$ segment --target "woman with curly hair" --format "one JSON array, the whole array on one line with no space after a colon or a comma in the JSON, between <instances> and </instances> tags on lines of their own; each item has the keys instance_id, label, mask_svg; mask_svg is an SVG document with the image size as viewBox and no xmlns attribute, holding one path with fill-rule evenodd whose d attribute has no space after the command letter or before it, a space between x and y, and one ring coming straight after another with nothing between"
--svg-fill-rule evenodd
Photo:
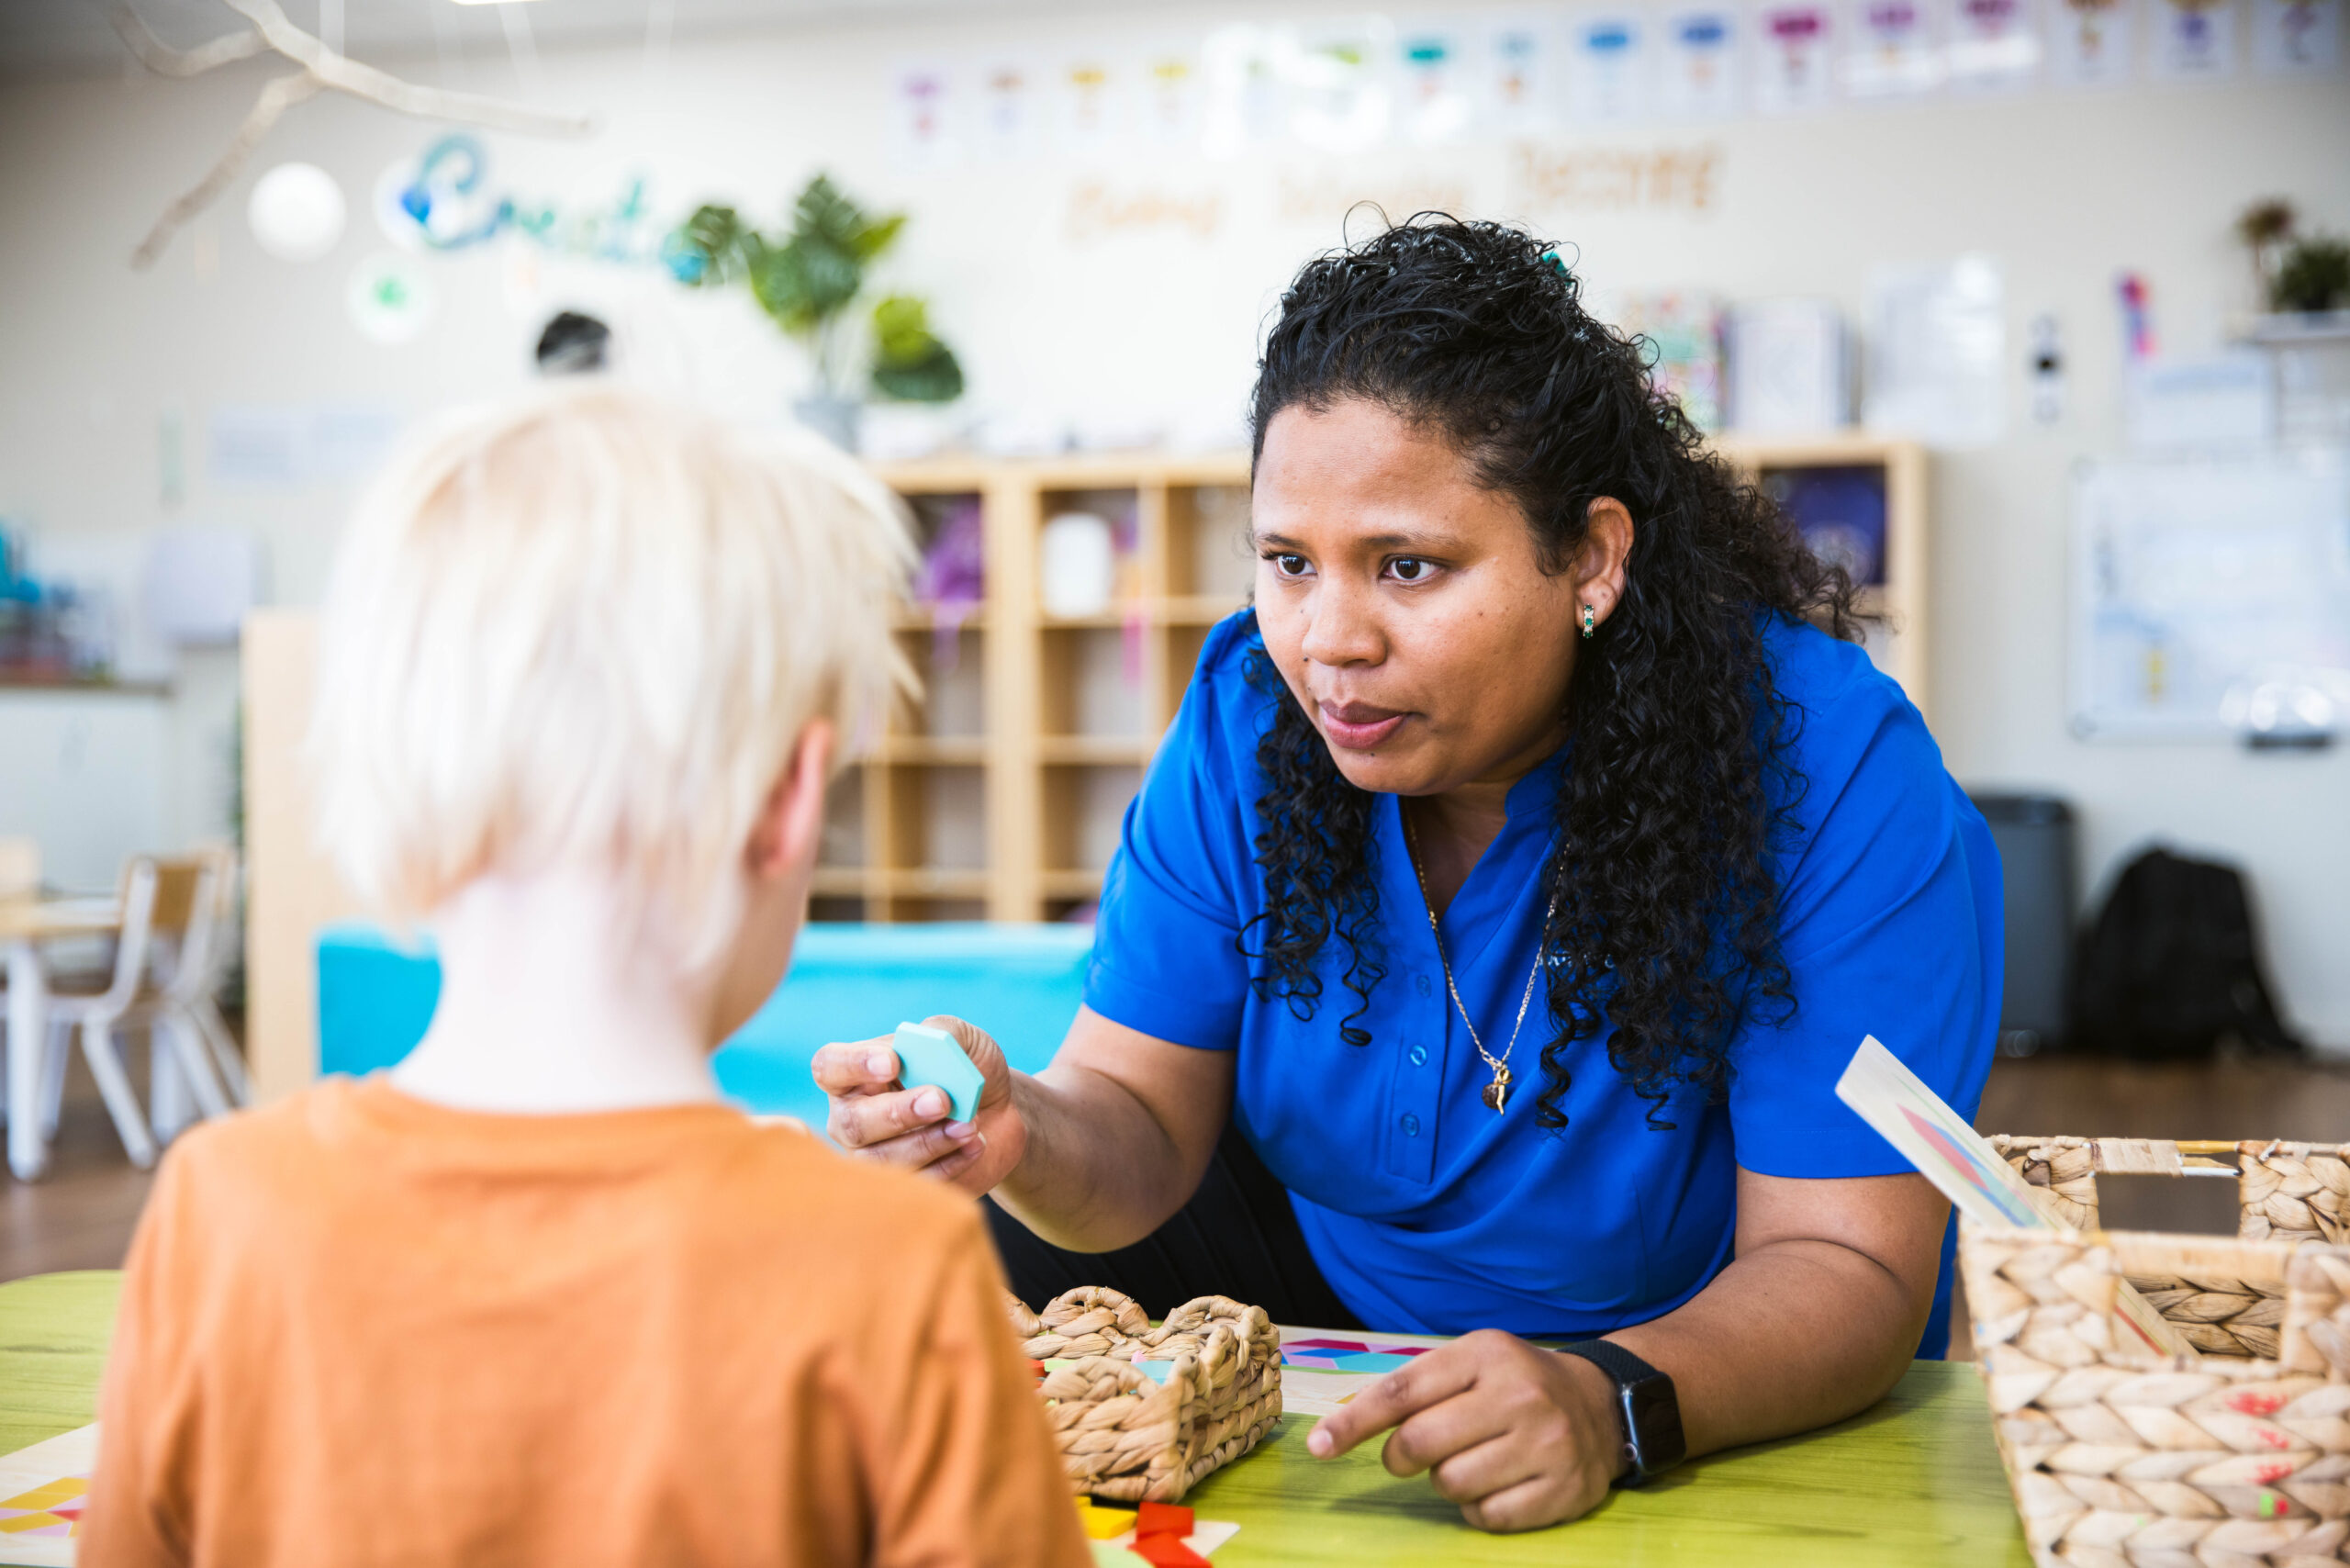
<instances>
[{"instance_id":1,"label":"woman with curly hair","mask_svg":"<svg viewBox=\"0 0 2350 1568\"><path fill-rule=\"evenodd\" d=\"M1950 1264L1944 1202L1832 1092L1856 1047L1874 1033L1960 1111L1972 1114L1989 1062L2002 962L1998 866L1986 826L1947 774L1919 713L1859 646L1852 582L1808 554L1784 516L1723 465L1649 376L1640 347L1593 319L1557 253L1516 230L1429 218L1308 263L1283 299L1255 388L1252 532L1260 557L1252 608L1215 629L1136 803L1105 887L1084 1009L1046 1073L1013 1074L979 1027L954 1025L988 1081L973 1122L952 1124L937 1090L897 1088L886 1041L826 1048L816 1064L840 1143L992 1195L991 1218L1015 1288L1035 1302L1078 1282L1121 1287L1154 1313L1208 1291L1263 1305L1281 1322L1463 1335L1368 1388L1311 1436L1326 1457L1388 1428L1387 1468L1421 1473L1484 1529L1552 1524L1692 1454L1804 1429L1858 1411L1946 1340Z\"/></svg>"}]
</instances>

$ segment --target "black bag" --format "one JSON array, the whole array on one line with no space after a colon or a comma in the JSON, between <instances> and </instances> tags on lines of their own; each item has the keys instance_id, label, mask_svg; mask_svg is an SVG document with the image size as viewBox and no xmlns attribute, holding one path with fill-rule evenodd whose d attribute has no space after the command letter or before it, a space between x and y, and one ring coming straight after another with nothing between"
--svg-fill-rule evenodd
<instances>
[{"instance_id":1,"label":"black bag","mask_svg":"<svg viewBox=\"0 0 2350 1568\"><path fill-rule=\"evenodd\" d=\"M2142 1059L2180 1059L2212 1056L2223 1037L2232 1034L2246 1043L2294 1053L2303 1048L2280 1019L2260 964L2243 878L2232 866L2192 860L2154 848L2125 868L2081 942L2075 974L2072 1038L2080 1048Z\"/></svg>"}]
</instances>

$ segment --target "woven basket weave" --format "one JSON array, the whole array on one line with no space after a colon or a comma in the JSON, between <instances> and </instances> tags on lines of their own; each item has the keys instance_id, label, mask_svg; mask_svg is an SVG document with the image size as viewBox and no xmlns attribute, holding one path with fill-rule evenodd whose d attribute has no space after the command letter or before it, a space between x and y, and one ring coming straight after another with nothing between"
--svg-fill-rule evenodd
<instances>
[{"instance_id":1,"label":"woven basket weave","mask_svg":"<svg viewBox=\"0 0 2350 1568\"><path fill-rule=\"evenodd\" d=\"M1107 1288L1081 1287L1055 1297L1039 1315L1008 1296L1007 1308L1025 1355L1036 1361L1065 1360L1072 1363L1049 1370L1038 1388L1068 1474L1076 1492L1119 1501L1176 1502L1199 1480L1254 1448L1281 1414L1280 1335L1264 1310L1219 1296L1196 1297L1153 1327L1133 1299ZM1135 1364L1142 1361L1171 1363L1162 1383Z\"/></svg>"},{"instance_id":2,"label":"woven basket weave","mask_svg":"<svg viewBox=\"0 0 2350 1568\"><path fill-rule=\"evenodd\" d=\"M2079 1234L1962 1226L1961 1264L1978 1359L2030 1548L2045 1568L2308 1568L2350 1561L2350 1252L2348 1147L2003 1137L1990 1141L2028 1182L2045 1190L2049 1213L2082 1227ZM2097 1172L2178 1173L2221 1152L2237 1157L2241 1226L2237 1238L2098 1232ZM2125 1276L2200 1355L2156 1356L2114 1323L2114 1296Z\"/></svg>"}]
</instances>

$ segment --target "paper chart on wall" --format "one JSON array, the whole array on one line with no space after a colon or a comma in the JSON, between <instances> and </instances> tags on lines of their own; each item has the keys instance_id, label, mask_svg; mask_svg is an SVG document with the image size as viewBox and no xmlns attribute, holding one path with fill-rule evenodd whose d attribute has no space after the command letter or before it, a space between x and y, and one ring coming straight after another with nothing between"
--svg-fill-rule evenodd
<instances>
[{"instance_id":1,"label":"paper chart on wall","mask_svg":"<svg viewBox=\"0 0 2350 1568\"><path fill-rule=\"evenodd\" d=\"M1197 53L1186 48L1168 47L1145 51L1136 83L1135 125L1136 139L1145 145L1163 149L1183 149L1197 145L1203 131L1203 74Z\"/></svg>"},{"instance_id":2,"label":"paper chart on wall","mask_svg":"<svg viewBox=\"0 0 2350 1568\"><path fill-rule=\"evenodd\" d=\"M946 65L930 61L901 63L891 72L890 105L890 143L894 161L903 168L924 171L942 169L957 162L962 148L954 118L958 110L954 78Z\"/></svg>"},{"instance_id":3,"label":"paper chart on wall","mask_svg":"<svg viewBox=\"0 0 2350 1568\"><path fill-rule=\"evenodd\" d=\"M1472 62L1466 40L1457 26L1445 22L1405 24L1397 28L1395 47L1399 83L1396 121L1404 140L1419 145L1438 145L1457 140L1469 129L1476 107L1472 94Z\"/></svg>"},{"instance_id":4,"label":"paper chart on wall","mask_svg":"<svg viewBox=\"0 0 2350 1568\"><path fill-rule=\"evenodd\" d=\"M1509 17L1493 24L1485 34L1485 65L1488 76L1484 93L1487 127L1500 133L1520 133L1546 129L1552 121L1558 91L1554 32L1543 22L1529 18Z\"/></svg>"},{"instance_id":5,"label":"paper chart on wall","mask_svg":"<svg viewBox=\"0 0 2350 1568\"><path fill-rule=\"evenodd\" d=\"M2150 73L2155 79L2176 81L2217 80L2232 74L2235 67L2236 7L2233 0L2151 0L2154 29L2149 56Z\"/></svg>"},{"instance_id":6,"label":"paper chart on wall","mask_svg":"<svg viewBox=\"0 0 2350 1568\"><path fill-rule=\"evenodd\" d=\"M1958 88L2006 88L2025 85L2038 73L2042 52L2031 0L1957 0L1951 12L1948 49L1948 79Z\"/></svg>"},{"instance_id":7,"label":"paper chart on wall","mask_svg":"<svg viewBox=\"0 0 2350 1568\"><path fill-rule=\"evenodd\" d=\"M2049 0L2049 75L2057 84L2076 86L2115 85L2126 82L2131 74L2138 0Z\"/></svg>"},{"instance_id":8,"label":"paper chart on wall","mask_svg":"<svg viewBox=\"0 0 2350 1568\"><path fill-rule=\"evenodd\" d=\"M1590 125L1621 123L1636 118L1646 110L1649 97L1649 52L1645 17L1635 10L1599 12L1579 18L1571 28L1568 55L1570 65L1569 103L1572 118Z\"/></svg>"},{"instance_id":9,"label":"paper chart on wall","mask_svg":"<svg viewBox=\"0 0 2350 1568\"><path fill-rule=\"evenodd\" d=\"M1125 85L1117 64L1104 53L1086 52L1066 59L1053 77L1054 127L1058 145L1065 151L1080 157L1099 156L1113 149L1125 136Z\"/></svg>"},{"instance_id":10,"label":"paper chart on wall","mask_svg":"<svg viewBox=\"0 0 2350 1568\"><path fill-rule=\"evenodd\" d=\"M1753 54L1753 104L1764 115L1784 115L1824 106L1831 100L1834 31L1831 14L1826 6L1818 4L1766 5L1757 12Z\"/></svg>"},{"instance_id":11,"label":"paper chart on wall","mask_svg":"<svg viewBox=\"0 0 2350 1568\"><path fill-rule=\"evenodd\" d=\"M1852 25L1841 70L1846 92L1858 99L1921 94L1941 84L1944 57L1935 31L1934 17L1923 0L1864 0L1852 9Z\"/></svg>"},{"instance_id":12,"label":"paper chart on wall","mask_svg":"<svg viewBox=\"0 0 2350 1568\"><path fill-rule=\"evenodd\" d=\"M2336 70L2341 62L2341 27L2344 0L2255 0L2254 15L2255 62L2263 73L2287 75L2323 74Z\"/></svg>"},{"instance_id":13,"label":"paper chart on wall","mask_svg":"<svg viewBox=\"0 0 2350 1568\"><path fill-rule=\"evenodd\" d=\"M94 1423L0 1457L0 1563L30 1565L34 1568L73 1564L89 1480L96 1468L99 1428Z\"/></svg>"},{"instance_id":14,"label":"paper chart on wall","mask_svg":"<svg viewBox=\"0 0 2350 1568\"><path fill-rule=\"evenodd\" d=\"M1660 108L1669 116L1697 118L1725 118L1735 112L1739 100L1739 82L1736 68L1739 15L1729 8L1702 7L1668 13L1659 28L1658 100Z\"/></svg>"},{"instance_id":15,"label":"paper chart on wall","mask_svg":"<svg viewBox=\"0 0 2350 1568\"><path fill-rule=\"evenodd\" d=\"M2337 727L2350 715L2350 702L2333 702L2322 694L2350 685L2350 464L2337 454L2274 456L2140 459L2087 465L2076 478L2074 518L2071 686L2073 727L2084 738L2228 739L2238 726L2257 722L2258 703L2311 691L2333 706Z\"/></svg>"}]
</instances>

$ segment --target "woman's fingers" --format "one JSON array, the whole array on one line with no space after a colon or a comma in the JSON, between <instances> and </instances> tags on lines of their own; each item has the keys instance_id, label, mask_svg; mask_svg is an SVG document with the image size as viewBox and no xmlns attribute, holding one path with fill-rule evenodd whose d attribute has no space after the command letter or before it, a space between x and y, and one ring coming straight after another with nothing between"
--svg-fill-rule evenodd
<instances>
[{"instance_id":1,"label":"woman's fingers","mask_svg":"<svg viewBox=\"0 0 2350 1568\"><path fill-rule=\"evenodd\" d=\"M826 1044L811 1058L811 1077L829 1096L839 1097L878 1093L893 1087L900 1067L889 1036L865 1041Z\"/></svg>"},{"instance_id":2,"label":"woman's fingers","mask_svg":"<svg viewBox=\"0 0 2350 1568\"><path fill-rule=\"evenodd\" d=\"M1457 1341L1420 1356L1360 1391L1336 1414L1324 1417L1308 1436L1307 1449L1315 1458L1329 1459L1344 1453L1360 1441L1469 1388L1475 1382L1477 1370L1474 1355L1461 1353L1465 1341Z\"/></svg>"},{"instance_id":3,"label":"woman's fingers","mask_svg":"<svg viewBox=\"0 0 2350 1568\"><path fill-rule=\"evenodd\" d=\"M1405 1477L1438 1470L1438 1489L1450 1500L1460 1501L1442 1482L1441 1471L1458 1457L1483 1447L1512 1429L1511 1413L1498 1401L1472 1389L1419 1410L1402 1422L1389 1437L1382 1450L1382 1464L1392 1474Z\"/></svg>"},{"instance_id":4,"label":"woman's fingers","mask_svg":"<svg viewBox=\"0 0 2350 1568\"><path fill-rule=\"evenodd\" d=\"M1547 1473L1539 1456L1528 1451L1528 1445L1510 1440L1506 1435L1498 1434L1453 1451L1430 1470L1430 1481L1436 1491L1448 1500L1467 1506Z\"/></svg>"},{"instance_id":5,"label":"woman's fingers","mask_svg":"<svg viewBox=\"0 0 2350 1568\"><path fill-rule=\"evenodd\" d=\"M911 1090L894 1090L832 1098L826 1129L834 1141L851 1150L870 1149L911 1135L939 1131L951 1116L951 1104L945 1092L932 1085Z\"/></svg>"},{"instance_id":6,"label":"woman's fingers","mask_svg":"<svg viewBox=\"0 0 2350 1568\"><path fill-rule=\"evenodd\" d=\"M1554 1477L1538 1475L1460 1506L1463 1519L1473 1528L1498 1534L1546 1528L1565 1518L1578 1517L1596 1504L1596 1498L1581 1508L1562 1496L1562 1489Z\"/></svg>"}]
</instances>

